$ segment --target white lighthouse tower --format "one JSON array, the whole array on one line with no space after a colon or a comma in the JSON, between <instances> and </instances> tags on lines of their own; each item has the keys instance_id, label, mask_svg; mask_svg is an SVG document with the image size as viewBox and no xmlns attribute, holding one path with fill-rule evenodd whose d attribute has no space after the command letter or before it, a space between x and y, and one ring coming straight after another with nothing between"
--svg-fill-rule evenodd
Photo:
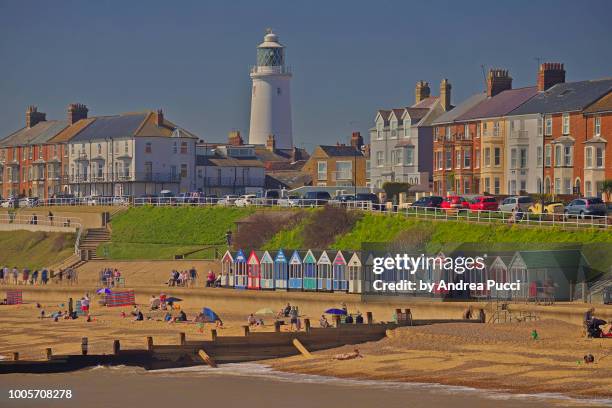
<instances>
[{"instance_id":1,"label":"white lighthouse tower","mask_svg":"<svg viewBox=\"0 0 612 408\"><path fill-rule=\"evenodd\" d=\"M257 65L251 69L252 87L252 94L249 139L249 144L266 144L270 135L274 136L275 148L280 149L293 149L290 89L290 80L292 76L289 69L285 65L285 47L278 42L278 36L267 28L264 40L257 48Z\"/></svg>"}]
</instances>

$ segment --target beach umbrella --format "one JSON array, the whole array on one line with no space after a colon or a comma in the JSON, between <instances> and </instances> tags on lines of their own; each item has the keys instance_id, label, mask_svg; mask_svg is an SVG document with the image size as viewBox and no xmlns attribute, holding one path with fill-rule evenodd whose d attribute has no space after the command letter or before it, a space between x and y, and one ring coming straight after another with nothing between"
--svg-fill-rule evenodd
<instances>
[{"instance_id":1,"label":"beach umbrella","mask_svg":"<svg viewBox=\"0 0 612 408\"><path fill-rule=\"evenodd\" d=\"M96 294L108 294L112 293L110 289L108 288L101 288L96 291Z\"/></svg>"},{"instance_id":2,"label":"beach umbrella","mask_svg":"<svg viewBox=\"0 0 612 408\"><path fill-rule=\"evenodd\" d=\"M221 320L217 314L212 310L209 308L205 307L202 312L207 319L211 322L214 322L218 320Z\"/></svg>"},{"instance_id":3,"label":"beach umbrella","mask_svg":"<svg viewBox=\"0 0 612 408\"><path fill-rule=\"evenodd\" d=\"M274 311L272 309L268 308L263 308L254 313L257 315L269 315L274 314Z\"/></svg>"},{"instance_id":4,"label":"beach umbrella","mask_svg":"<svg viewBox=\"0 0 612 408\"><path fill-rule=\"evenodd\" d=\"M346 311L342 309L332 308L325 311L326 314L339 315L346 315L347 313Z\"/></svg>"},{"instance_id":5,"label":"beach umbrella","mask_svg":"<svg viewBox=\"0 0 612 408\"><path fill-rule=\"evenodd\" d=\"M173 303L182 301L182 299L175 297L170 297L166 298L166 300L167 304L169 302Z\"/></svg>"}]
</instances>

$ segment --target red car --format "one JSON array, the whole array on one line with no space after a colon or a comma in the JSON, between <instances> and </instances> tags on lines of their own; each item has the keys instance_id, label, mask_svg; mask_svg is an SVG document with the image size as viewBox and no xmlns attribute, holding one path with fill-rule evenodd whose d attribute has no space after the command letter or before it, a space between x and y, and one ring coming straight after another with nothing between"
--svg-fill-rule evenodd
<instances>
[{"instance_id":1,"label":"red car","mask_svg":"<svg viewBox=\"0 0 612 408\"><path fill-rule=\"evenodd\" d=\"M470 204L465 198L458 196L447 196L441 204L441 209L445 209L468 210L470 208Z\"/></svg>"},{"instance_id":2,"label":"red car","mask_svg":"<svg viewBox=\"0 0 612 408\"><path fill-rule=\"evenodd\" d=\"M483 211L498 211L498 205L496 200L494 197L484 196L478 196L470 203L469 207L472 212Z\"/></svg>"}]
</instances>

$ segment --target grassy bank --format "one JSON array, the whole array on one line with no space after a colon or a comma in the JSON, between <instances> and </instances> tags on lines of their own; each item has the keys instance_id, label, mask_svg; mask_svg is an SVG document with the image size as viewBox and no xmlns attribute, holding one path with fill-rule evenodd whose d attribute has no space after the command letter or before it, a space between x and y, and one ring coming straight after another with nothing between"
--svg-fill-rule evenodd
<instances>
[{"instance_id":1,"label":"grassy bank","mask_svg":"<svg viewBox=\"0 0 612 408\"><path fill-rule=\"evenodd\" d=\"M16 231L4 231L0 232L0 266L7 265L11 267L16 266L19 268L26 267L34 269L52 265L62 261L73 254L74 249L75 235L67 233L35 232L18 230Z\"/></svg>"}]
</instances>

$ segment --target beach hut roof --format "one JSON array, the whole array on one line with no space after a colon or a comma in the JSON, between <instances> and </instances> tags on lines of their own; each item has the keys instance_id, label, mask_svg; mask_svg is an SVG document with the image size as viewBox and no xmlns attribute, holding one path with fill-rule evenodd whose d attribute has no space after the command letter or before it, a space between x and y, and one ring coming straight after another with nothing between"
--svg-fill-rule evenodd
<instances>
[{"instance_id":1,"label":"beach hut roof","mask_svg":"<svg viewBox=\"0 0 612 408\"><path fill-rule=\"evenodd\" d=\"M317 260L312 250L309 249L306 253L303 258L303 263L305 263L316 264Z\"/></svg>"},{"instance_id":2,"label":"beach hut roof","mask_svg":"<svg viewBox=\"0 0 612 408\"><path fill-rule=\"evenodd\" d=\"M365 265L373 265L375 256L374 255L372 252L369 252L365 260Z\"/></svg>"},{"instance_id":3,"label":"beach hut roof","mask_svg":"<svg viewBox=\"0 0 612 408\"><path fill-rule=\"evenodd\" d=\"M356 252L354 252L350 259L348 263L349 266L362 266L362 263L359 254Z\"/></svg>"},{"instance_id":4,"label":"beach hut roof","mask_svg":"<svg viewBox=\"0 0 612 408\"><path fill-rule=\"evenodd\" d=\"M521 261L527 269L549 268L553 268L561 270L575 270L588 265L588 264L584 258L581 251L576 249L577 250L553 250L531 251L518 251L512 259L511 264L514 264Z\"/></svg>"},{"instance_id":5,"label":"beach hut roof","mask_svg":"<svg viewBox=\"0 0 612 408\"><path fill-rule=\"evenodd\" d=\"M291 264L301 264L302 262L298 251L296 250L295 250L292 255L289 262Z\"/></svg>"},{"instance_id":6,"label":"beach hut roof","mask_svg":"<svg viewBox=\"0 0 612 408\"><path fill-rule=\"evenodd\" d=\"M331 264L331 261L326 251L323 251L320 256L317 263L320 264Z\"/></svg>"},{"instance_id":7,"label":"beach hut roof","mask_svg":"<svg viewBox=\"0 0 612 408\"><path fill-rule=\"evenodd\" d=\"M347 263L345 258L341 251L339 250L336 255L334 259L333 263L337 265L346 265Z\"/></svg>"},{"instance_id":8,"label":"beach hut roof","mask_svg":"<svg viewBox=\"0 0 612 408\"><path fill-rule=\"evenodd\" d=\"M260 263L266 263L271 264L269 263L274 263L274 261L268 251L264 251L262 255L261 253L260 259Z\"/></svg>"},{"instance_id":9,"label":"beach hut roof","mask_svg":"<svg viewBox=\"0 0 612 408\"><path fill-rule=\"evenodd\" d=\"M222 259L222 262L234 262L234 260L230 251L231 250L227 250L224 255Z\"/></svg>"},{"instance_id":10,"label":"beach hut roof","mask_svg":"<svg viewBox=\"0 0 612 408\"><path fill-rule=\"evenodd\" d=\"M250 254L247 262L250 264L260 264L260 260L258 255L257 255L256 251L252 250Z\"/></svg>"},{"instance_id":11,"label":"beach hut roof","mask_svg":"<svg viewBox=\"0 0 612 408\"><path fill-rule=\"evenodd\" d=\"M235 256L234 261L237 263L246 263L247 261L247 260L242 250L240 249L239 249Z\"/></svg>"},{"instance_id":12,"label":"beach hut roof","mask_svg":"<svg viewBox=\"0 0 612 408\"><path fill-rule=\"evenodd\" d=\"M282 262L285 263L287 262L287 259L283 250L284 249L279 249L276 256L275 257L275 262L280 263Z\"/></svg>"}]
</instances>

